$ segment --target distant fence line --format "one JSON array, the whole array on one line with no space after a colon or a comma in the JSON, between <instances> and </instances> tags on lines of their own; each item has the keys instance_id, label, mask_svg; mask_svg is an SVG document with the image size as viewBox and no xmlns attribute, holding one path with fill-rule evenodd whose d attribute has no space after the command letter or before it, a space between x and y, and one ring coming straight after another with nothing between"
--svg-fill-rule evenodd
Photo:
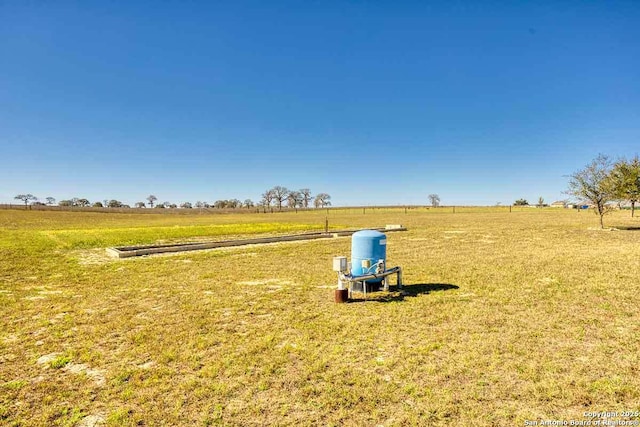
<instances>
[{"instance_id":1,"label":"distant fence line","mask_svg":"<svg viewBox=\"0 0 640 427\"><path fill-rule=\"evenodd\" d=\"M110 213L125 213L164 214L179 214L208 213L212 214L219 213L257 213L258 207L248 208L157 208L139 208L135 207L123 208L96 207L62 206L38 205L10 204L0 204L0 209L28 210L41 211L87 212ZM313 210L311 209L298 209L301 210ZM262 212L262 208L260 208L259 212ZM266 213L270 213L269 208ZM276 208L273 212L278 212Z\"/></svg>"},{"instance_id":2,"label":"distant fence line","mask_svg":"<svg viewBox=\"0 0 640 427\"><path fill-rule=\"evenodd\" d=\"M0 204L0 209L46 211L84 212L136 214L226 214L235 213L239 214L272 213L314 212L337 213L351 213L364 214L371 212L398 211L408 213L415 211L430 211L434 213L461 213L484 212L518 212L527 211L533 207L526 206L440 206L436 207L420 205L368 206L355 206L312 208L294 208L284 207L280 210L276 207L228 208L141 208L124 208L85 207L38 205L10 204ZM543 208L554 210L558 208Z\"/></svg>"},{"instance_id":3,"label":"distant fence line","mask_svg":"<svg viewBox=\"0 0 640 427\"><path fill-rule=\"evenodd\" d=\"M146 208L130 207L126 208L122 207L117 208L88 206L84 207L76 206L38 205L10 204L0 204L0 210L10 210L56 211L75 212L121 213L165 214L189 214L200 213L204 214L247 213L268 213L316 211L322 211L328 208L294 208L282 207L282 210L276 207L262 208L264 207L238 208L216 208L212 207L206 208Z\"/></svg>"},{"instance_id":4,"label":"distant fence line","mask_svg":"<svg viewBox=\"0 0 640 427\"><path fill-rule=\"evenodd\" d=\"M428 209L431 207L419 206L353 206L349 207L297 208L282 207L281 210L274 206L266 208L262 207L242 208L216 208L212 207L206 208L146 208L130 207L126 208L92 207L45 205L4 204L0 204L0 209L47 211L88 212L111 213L132 213L155 214L188 214L201 213L205 214L246 213L278 213L305 212L356 211L374 210L421 209Z\"/></svg>"}]
</instances>

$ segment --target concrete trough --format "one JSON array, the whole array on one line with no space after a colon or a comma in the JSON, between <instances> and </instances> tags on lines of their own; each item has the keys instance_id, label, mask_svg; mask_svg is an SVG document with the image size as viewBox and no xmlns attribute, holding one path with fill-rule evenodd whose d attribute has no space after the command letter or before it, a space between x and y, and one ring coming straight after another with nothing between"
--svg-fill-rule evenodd
<instances>
[{"instance_id":1,"label":"concrete trough","mask_svg":"<svg viewBox=\"0 0 640 427\"><path fill-rule=\"evenodd\" d=\"M155 254L209 249L225 247L232 247L248 245L274 243L292 241L310 240L348 236L360 230L338 230L334 231L313 232L281 236L219 241L187 243L156 245L126 246L107 248L106 250L109 255L119 258L125 258ZM374 230L386 232L401 231L408 230L400 225L388 225L385 227L371 228Z\"/></svg>"}]
</instances>

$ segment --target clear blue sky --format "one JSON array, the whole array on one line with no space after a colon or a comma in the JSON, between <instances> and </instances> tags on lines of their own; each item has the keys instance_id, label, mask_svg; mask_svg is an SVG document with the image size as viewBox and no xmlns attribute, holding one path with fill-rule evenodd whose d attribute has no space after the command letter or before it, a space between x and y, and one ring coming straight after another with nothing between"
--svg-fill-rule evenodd
<instances>
[{"instance_id":1,"label":"clear blue sky","mask_svg":"<svg viewBox=\"0 0 640 427\"><path fill-rule=\"evenodd\" d=\"M55 2L0 1L0 202L11 202L18 192L58 198L85 197L92 201L115 198L131 205L153 193L162 201L176 202L233 198L257 200L264 190L275 185L331 193L334 205L385 204L425 204L429 193L439 193L444 204L509 204L521 196L535 202L540 195L548 202L565 197L566 175L584 166L599 153L629 157L640 152L640 1L471 2L379 1L212 1Z\"/></svg>"}]
</instances>

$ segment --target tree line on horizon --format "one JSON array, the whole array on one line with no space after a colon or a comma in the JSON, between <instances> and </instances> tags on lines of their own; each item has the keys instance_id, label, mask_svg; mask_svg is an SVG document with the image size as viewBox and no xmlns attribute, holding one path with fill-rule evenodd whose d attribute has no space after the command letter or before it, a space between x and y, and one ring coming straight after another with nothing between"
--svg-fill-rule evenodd
<instances>
[{"instance_id":1,"label":"tree line on horizon","mask_svg":"<svg viewBox=\"0 0 640 427\"><path fill-rule=\"evenodd\" d=\"M600 153L592 162L569 176L568 189L564 193L574 197L582 204L589 203L599 217L600 227L604 228L603 217L615 208L615 202L629 202L631 206L631 216L635 217L635 205L640 199L640 159L637 155L631 159L620 158L614 162L609 156ZM276 186L267 190L262 194L259 202L255 203L249 198L242 202L238 199L218 200L210 204L206 202L198 201L193 205L189 202L181 203L180 208L249 208L261 208L266 212L267 208L277 207L280 211L286 203L286 208L323 208L331 205L331 196L326 193L319 193L313 198L309 189L290 190L282 186ZM88 207L86 206L115 208L122 207L131 207L113 199L91 203L87 198L73 198L59 201L58 206ZM179 206L169 202L157 203L156 195L150 195L146 198L147 203L141 201L134 205L138 208L144 208L148 204L150 208L175 208ZM40 202L38 198L31 194L18 194L14 198L26 204L54 205L57 200L48 196L45 203ZM437 207L441 201L438 194L429 194L429 199L433 207ZM528 205L527 199L517 199L515 205ZM544 207L544 200L541 196L537 206Z\"/></svg>"},{"instance_id":2,"label":"tree line on horizon","mask_svg":"<svg viewBox=\"0 0 640 427\"><path fill-rule=\"evenodd\" d=\"M298 190L290 190L282 186L276 186L265 191L258 202L248 199L242 201L238 199L228 199L220 200L210 203L204 201L184 202L179 205L166 201L158 204L158 198L152 194L145 198L146 202L140 201L134 204L135 208L161 208L181 208L185 209L200 208L234 209L245 208L249 209L256 208L265 210L277 207L281 211L284 205L288 208L308 208L312 206L316 208L323 208L331 205L331 196L327 193L319 193L313 197L308 187ZM64 207L131 208L118 200L114 199L91 202L85 198L74 198L57 201L54 197L46 197L44 203L31 193L15 195L14 199L22 201L26 206L33 205L51 206L56 205Z\"/></svg>"}]
</instances>

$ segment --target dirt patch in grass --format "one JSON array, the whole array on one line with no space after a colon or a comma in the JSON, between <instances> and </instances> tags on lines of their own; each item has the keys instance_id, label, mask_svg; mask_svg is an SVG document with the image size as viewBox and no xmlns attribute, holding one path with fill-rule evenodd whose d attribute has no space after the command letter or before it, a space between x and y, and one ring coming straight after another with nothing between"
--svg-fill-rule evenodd
<instances>
[{"instance_id":1,"label":"dirt patch in grass","mask_svg":"<svg viewBox=\"0 0 640 427\"><path fill-rule=\"evenodd\" d=\"M104 371L90 368L88 365L84 364L69 363L62 369L65 371L74 374L83 374L91 378L95 385L99 387L104 386L106 382L105 373Z\"/></svg>"},{"instance_id":2,"label":"dirt patch in grass","mask_svg":"<svg viewBox=\"0 0 640 427\"><path fill-rule=\"evenodd\" d=\"M61 353L54 352L56 353L51 353L44 355L43 355L38 358L36 363L39 365L48 365L61 355Z\"/></svg>"},{"instance_id":3,"label":"dirt patch in grass","mask_svg":"<svg viewBox=\"0 0 640 427\"><path fill-rule=\"evenodd\" d=\"M96 248L94 249L75 250L69 252L69 257L76 259L80 265L98 265L110 263L117 259L107 254L104 248Z\"/></svg>"},{"instance_id":4,"label":"dirt patch in grass","mask_svg":"<svg viewBox=\"0 0 640 427\"><path fill-rule=\"evenodd\" d=\"M106 420L105 419L104 415L90 415L81 419L76 426L77 427L98 427L104 425Z\"/></svg>"}]
</instances>

